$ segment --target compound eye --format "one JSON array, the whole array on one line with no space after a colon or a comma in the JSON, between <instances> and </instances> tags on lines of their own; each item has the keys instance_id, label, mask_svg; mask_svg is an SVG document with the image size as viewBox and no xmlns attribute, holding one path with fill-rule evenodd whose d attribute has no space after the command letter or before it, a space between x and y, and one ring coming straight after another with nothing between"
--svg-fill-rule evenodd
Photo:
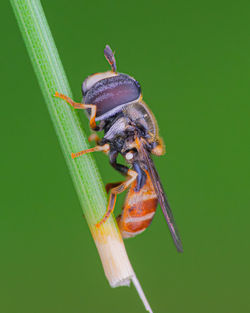
<instances>
[{"instance_id":1,"label":"compound eye","mask_svg":"<svg viewBox=\"0 0 250 313\"><path fill-rule=\"evenodd\" d=\"M140 83L139 82L135 80L135 83L139 90L140 89L141 89Z\"/></svg>"},{"instance_id":2,"label":"compound eye","mask_svg":"<svg viewBox=\"0 0 250 313\"><path fill-rule=\"evenodd\" d=\"M106 71L108 72L96 73L91 75L86 78L82 84L82 93L84 97L90 89L98 82L104 79L112 77L117 76L117 74L111 71Z\"/></svg>"},{"instance_id":3,"label":"compound eye","mask_svg":"<svg viewBox=\"0 0 250 313\"><path fill-rule=\"evenodd\" d=\"M137 82L131 77L125 74L116 74L112 72L112 76L100 80L91 85L95 78L95 76L91 77L85 82L83 84L84 104L92 104L96 105L97 109L96 116L99 120L105 118L102 116L109 116L113 115L122 109L122 106L125 106L131 102L136 101L140 98L141 92L140 88Z\"/></svg>"}]
</instances>

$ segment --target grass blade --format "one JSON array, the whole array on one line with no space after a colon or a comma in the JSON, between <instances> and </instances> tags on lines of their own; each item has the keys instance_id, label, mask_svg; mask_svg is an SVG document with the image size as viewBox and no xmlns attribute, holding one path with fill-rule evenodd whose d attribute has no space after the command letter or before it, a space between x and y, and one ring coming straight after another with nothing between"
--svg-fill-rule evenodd
<instances>
[{"instance_id":1,"label":"grass blade","mask_svg":"<svg viewBox=\"0 0 250 313\"><path fill-rule=\"evenodd\" d=\"M70 107L63 101L53 96L56 91L73 97L51 33L44 14L41 4L39 0L10 0L29 55L44 97L70 173L89 227L101 258L105 273L109 282L112 287L127 285L136 278L128 257L120 234L115 220L113 216L98 229L94 226L102 217L106 211L107 200L103 185L96 165L91 155L87 155L73 160L71 158L71 152L75 152L89 148L85 135L81 127L78 115L75 110ZM147 304L146 308L151 311L144 295L143 301ZM140 285L136 285L137 290ZM139 294L143 294L142 289Z\"/></svg>"}]
</instances>

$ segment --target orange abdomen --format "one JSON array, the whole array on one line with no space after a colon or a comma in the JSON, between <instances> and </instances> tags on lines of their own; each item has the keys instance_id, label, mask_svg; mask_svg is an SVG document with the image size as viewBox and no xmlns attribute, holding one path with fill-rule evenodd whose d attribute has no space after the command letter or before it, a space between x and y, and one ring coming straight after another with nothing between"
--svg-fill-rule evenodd
<instances>
[{"instance_id":1,"label":"orange abdomen","mask_svg":"<svg viewBox=\"0 0 250 313\"><path fill-rule=\"evenodd\" d=\"M133 191L138 183L136 181L132 184L126 197L123 209L122 214L117 217L117 221L123 238L133 237L141 233L150 225L155 213L157 207L158 201L157 197L154 190L151 180L147 172L147 178L146 182L142 188L137 192Z\"/></svg>"}]
</instances>

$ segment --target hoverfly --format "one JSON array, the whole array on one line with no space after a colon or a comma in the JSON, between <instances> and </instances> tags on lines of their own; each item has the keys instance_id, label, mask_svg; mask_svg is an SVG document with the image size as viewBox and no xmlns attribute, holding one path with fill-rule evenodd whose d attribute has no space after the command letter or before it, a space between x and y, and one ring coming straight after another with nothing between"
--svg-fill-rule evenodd
<instances>
[{"instance_id":1,"label":"hoverfly","mask_svg":"<svg viewBox=\"0 0 250 313\"><path fill-rule=\"evenodd\" d=\"M157 123L151 111L143 101L140 84L132 77L126 74L117 72L116 61L111 48L107 45L104 50L104 54L111 67L110 71L91 75L85 79L82 85L82 89L83 99L82 103L77 103L65 95L56 92L55 96L64 100L77 109L84 109L90 121L90 128L94 131L104 131L104 136L101 140L94 132L89 139L90 141L94 140L97 144L95 147L72 154L72 158L78 157L84 154L96 151L102 151L108 154L110 163L114 168L127 178L124 182L106 184L106 190L110 193L108 206L105 215L96 225L98 227L107 220L114 209L117 195L128 189L122 213L116 218L123 238L133 237L143 232L151 223L159 202L178 252L183 252L182 245L172 213L157 172L150 156L152 154L160 156L164 154L164 145L162 140L159 136ZM129 167L117 163L118 153L123 156Z\"/></svg>"}]
</instances>

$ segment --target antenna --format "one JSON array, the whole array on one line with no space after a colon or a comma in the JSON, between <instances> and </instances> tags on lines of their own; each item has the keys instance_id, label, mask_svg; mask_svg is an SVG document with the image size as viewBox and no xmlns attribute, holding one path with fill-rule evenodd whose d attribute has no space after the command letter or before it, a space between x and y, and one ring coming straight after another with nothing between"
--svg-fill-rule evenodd
<instances>
[{"instance_id":1,"label":"antenna","mask_svg":"<svg viewBox=\"0 0 250 313\"><path fill-rule=\"evenodd\" d=\"M110 65L111 65L112 71L116 73L116 71L117 73L116 62L113 51L112 50L109 45L106 45L106 46L104 50L104 55Z\"/></svg>"}]
</instances>

